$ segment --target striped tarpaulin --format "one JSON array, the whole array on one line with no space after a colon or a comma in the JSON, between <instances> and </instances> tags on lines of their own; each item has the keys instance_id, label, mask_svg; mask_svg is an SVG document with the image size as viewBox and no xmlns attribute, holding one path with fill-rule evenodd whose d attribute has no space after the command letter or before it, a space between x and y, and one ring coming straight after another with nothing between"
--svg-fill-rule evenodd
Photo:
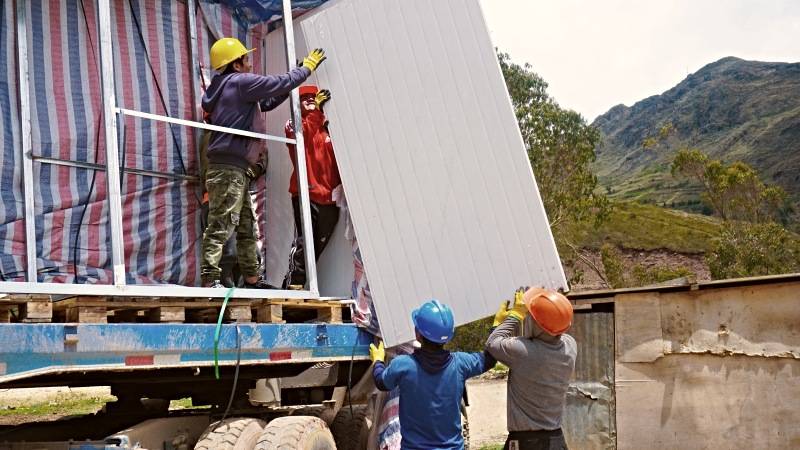
<instances>
[{"instance_id":1,"label":"striped tarpaulin","mask_svg":"<svg viewBox=\"0 0 800 450\"><path fill-rule=\"evenodd\" d=\"M33 0L26 3L30 75L30 102L33 154L40 157L104 164L105 156L96 1L90 0ZM200 100L193 97L187 11L185 2L168 0L116 0L111 2L112 28L117 103L120 107L190 120ZM105 172L36 162L34 168L38 269L40 282L110 283L112 279L108 241L110 234L107 216ZM178 181L126 173L121 178L125 260L128 283L168 283L195 285L199 280L198 263L201 237L200 186L197 182ZM0 269L5 280L24 280L25 258L20 129L17 89L14 2L6 0L0 8L0 61L4 61L0 75L0 154L3 172L0 197ZM129 117L117 124L123 137L119 156L123 167L177 174L199 175L195 132L189 128ZM248 31L235 21L226 7L214 5L214 17L210 20L227 35L234 35L251 44L259 30ZM199 33L198 55L206 59L213 37L206 31Z\"/></svg>"},{"instance_id":2,"label":"striped tarpaulin","mask_svg":"<svg viewBox=\"0 0 800 450\"><path fill-rule=\"evenodd\" d=\"M15 4L11 1L4 1L0 7L0 74L0 168L2 172L0 179L0 277L5 280L12 280L24 275L25 248L24 243L24 222L18 219L23 216L22 172L21 159L17 152L21 145L17 91L16 38L14 16Z\"/></svg>"}]
</instances>

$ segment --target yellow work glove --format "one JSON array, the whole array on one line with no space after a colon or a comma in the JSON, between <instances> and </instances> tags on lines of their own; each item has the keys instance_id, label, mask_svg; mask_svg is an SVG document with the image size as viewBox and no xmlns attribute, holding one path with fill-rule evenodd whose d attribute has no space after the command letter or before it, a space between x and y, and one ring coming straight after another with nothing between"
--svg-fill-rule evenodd
<instances>
[{"instance_id":1,"label":"yellow work glove","mask_svg":"<svg viewBox=\"0 0 800 450\"><path fill-rule=\"evenodd\" d=\"M523 301L524 292L528 289L521 287L515 293L514 298L514 302L512 308L508 313L508 317L512 317L521 322L522 322L528 313L527 308Z\"/></svg>"},{"instance_id":2,"label":"yellow work glove","mask_svg":"<svg viewBox=\"0 0 800 450\"><path fill-rule=\"evenodd\" d=\"M325 54L323 49L318 48L311 51L304 59L302 65L312 71L313 73L317 68L326 58Z\"/></svg>"},{"instance_id":3,"label":"yellow work glove","mask_svg":"<svg viewBox=\"0 0 800 450\"><path fill-rule=\"evenodd\" d=\"M496 313L494 318L493 327L496 327L503 323L509 314L508 308L509 304L509 301L503 301Z\"/></svg>"},{"instance_id":4,"label":"yellow work glove","mask_svg":"<svg viewBox=\"0 0 800 450\"><path fill-rule=\"evenodd\" d=\"M318 92L315 97L315 102L319 110L321 110L325 103L331 99L331 94L329 90L323 89Z\"/></svg>"},{"instance_id":5,"label":"yellow work glove","mask_svg":"<svg viewBox=\"0 0 800 450\"><path fill-rule=\"evenodd\" d=\"M384 343L381 341L377 347L373 344L370 344L370 357L373 363L377 361L385 362L385 352Z\"/></svg>"}]
</instances>

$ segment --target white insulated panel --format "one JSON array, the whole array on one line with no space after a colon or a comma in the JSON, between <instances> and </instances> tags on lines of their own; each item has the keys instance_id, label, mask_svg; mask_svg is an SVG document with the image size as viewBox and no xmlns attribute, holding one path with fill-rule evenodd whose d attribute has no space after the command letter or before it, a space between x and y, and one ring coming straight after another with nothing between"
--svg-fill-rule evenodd
<instances>
[{"instance_id":1,"label":"white insulated panel","mask_svg":"<svg viewBox=\"0 0 800 450\"><path fill-rule=\"evenodd\" d=\"M322 46L329 56L315 76L319 85L331 89L334 98L326 108L339 166L385 341L389 346L414 339L411 311L428 298L437 298L453 307L458 325L493 314L501 298L508 298L519 285L542 285L553 288L568 287L490 38L477 0L335 0L296 21L302 49Z\"/></svg>"}]
</instances>

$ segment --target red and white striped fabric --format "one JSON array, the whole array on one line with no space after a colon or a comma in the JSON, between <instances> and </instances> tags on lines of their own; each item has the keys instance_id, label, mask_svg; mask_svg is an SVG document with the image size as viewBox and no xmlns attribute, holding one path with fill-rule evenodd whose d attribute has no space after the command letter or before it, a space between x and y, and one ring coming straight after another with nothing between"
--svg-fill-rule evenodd
<instances>
[{"instance_id":1,"label":"red and white striped fabric","mask_svg":"<svg viewBox=\"0 0 800 450\"><path fill-rule=\"evenodd\" d=\"M30 80L30 98L33 155L50 158L104 164L105 156L96 1L90 0L26 0ZM117 105L123 108L192 120L200 98L192 95L192 78L197 72L191 67L186 3L169 0L119 0L111 2L112 27ZM105 172L35 162L34 167L38 269L40 282L110 283L112 279L108 241L110 237L107 215ZM199 183L136 175L125 173L121 180L125 260L128 283L170 283L194 286L199 280L198 263L201 237L200 188ZM25 280L25 242L18 110L14 11L16 2L6 0L0 7L0 163L0 278L7 280ZM198 175L199 164L194 130L185 127L128 117L118 124L121 135L121 166L177 174ZM205 19L198 14L198 55L203 63L213 40L212 27L227 35L237 36L248 45L260 42L263 25L249 31L236 21L225 6L204 4ZM256 45L255 60L261 61L261 45Z\"/></svg>"}]
</instances>

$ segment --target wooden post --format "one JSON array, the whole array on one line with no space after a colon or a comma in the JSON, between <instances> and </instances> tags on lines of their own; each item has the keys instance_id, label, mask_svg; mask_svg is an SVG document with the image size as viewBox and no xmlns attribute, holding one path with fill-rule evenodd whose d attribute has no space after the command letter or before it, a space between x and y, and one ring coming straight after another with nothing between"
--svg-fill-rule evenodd
<instances>
[{"instance_id":1,"label":"wooden post","mask_svg":"<svg viewBox=\"0 0 800 450\"><path fill-rule=\"evenodd\" d=\"M287 323L283 319L282 305L271 304L265 303L257 307L257 322L262 323L269 323L278 324Z\"/></svg>"},{"instance_id":2,"label":"wooden post","mask_svg":"<svg viewBox=\"0 0 800 450\"><path fill-rule=\"evenodd\" d=\"M252 314L250 305L233 306L229 306L225 309L224 320L228 321L239 322L252 322Z\"/></svg>"},{"instance_id":3,"label":"wooden post","mask_svg":"<svg viewBox=\"0 0 800 450\"><path fill-rule=\"evenodd\" d=\"M154 322L181 323L185 321L185 311L184 307L166 306L149 309L148 312L148 317L149 321Z\"/></svg>"}]
</instances>

